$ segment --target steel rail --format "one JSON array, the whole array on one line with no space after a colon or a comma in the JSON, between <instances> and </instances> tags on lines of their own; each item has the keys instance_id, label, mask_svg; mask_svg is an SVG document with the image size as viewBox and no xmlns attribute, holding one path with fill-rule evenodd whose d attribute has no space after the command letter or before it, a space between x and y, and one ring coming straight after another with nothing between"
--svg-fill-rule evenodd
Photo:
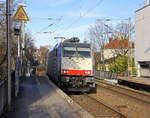
<instances>
[{"instance_id":1,"label":"steel rail","mask_svg":"<svg viewBox=\"0 0 150 118\"><path fill-rule=\"evenodd\" d=\"M96 80L98 86L102 87L106 89L109 89L110 90L118 93L126 96L131 97L134 99L141 101L145 103L150 104L150 95L136 91L130 89L124 88L126 87L118 86L114 85L107 82L102 81L98 80ZM143 96L141 97L136 97L130 94L129 92L133 92L131 93L138 94L135 96L139 95L137 96ZM109 86L111 87L102 86L102 84L104 84ZM147 98L148 100L144 100L144 97L147 97L145 99ZM128 91L128 92L120 92L122 91ZM116 89L117 87L117 91ZM120 89L121 91L119 91ZM113 88L115 89L112 89Z\"/></svg>"},{"instance_id":2,"label":"steel rail","mask_svg":"<svg viewBox=\"0 0 150 118\"><path fill-rule=\"evenodd\" d=\"M103 105L114 112L121 116L121 118L132 118L124 114L115 108L103 102L102 100L98 99L95 98L89 95L85 95L88 97L91 99L92 99Z\"/></svg>"}]
</instances>

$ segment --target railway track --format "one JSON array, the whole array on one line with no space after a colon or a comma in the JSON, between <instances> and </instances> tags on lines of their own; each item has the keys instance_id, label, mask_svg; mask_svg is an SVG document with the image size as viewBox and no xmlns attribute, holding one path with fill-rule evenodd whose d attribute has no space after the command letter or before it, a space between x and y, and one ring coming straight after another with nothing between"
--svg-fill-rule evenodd
<instances>
[{"instance_id":1,"label":"railway track","mask_svg":"<svg viewBox=\"0 0 150 118\"><path fill-rule=\"evenodd\" d=\"M128 115L126 116L130 116L132 118L150 118L150 109L148 109L150 106L150 93L142 91L135 90L127 87L122 86L115 84L109 83L105 81L101 80L95 80L97 85L97 94L95 95L91 95L95 98L99 100L101 100L117 109L122 113Z\"/></svg>"},{"instance_id":2,"label":"railway track","mask_svg":"<svg viewBox=\"0 0 150 118\"><path fill-rule=\"evenodd\" d=\"M136 90L126 87L118 85L116 85L106 82L102 80L97 80L95 79L96 82L98 86L105 88L118 93L132 98L133 99L135 99L144 103L149 104L150 104L150 94L146 92Z\"/></svg>"},{"instance_id":3,"label":"railway track","mask_svg":"<svg viewBox=\"0 0 150 118\"><path fill-rule=\"evenodd\" d=\"M82 107L86 110L92 115L96 118L131 118L129 117L117 110L111 106L107 104L106 104L102 101L90 95L86 94L81 94L83 95L69 95L70 97Z\"/></svg>"},{"instance_id":4,"label":"railway track","mask_svg":"<svg viewBox=\"0 0 150 118\"><path fill-rule=\"evenodd\" d=\"M103 105L108 109L110 109L110 111L115 113L119 115L119 118L129 118L131 117L127 116L121 112L109 105L103 102L103 101L89 95L87 95L88 97L94 100Z\"/></svg>"}]
</instances>

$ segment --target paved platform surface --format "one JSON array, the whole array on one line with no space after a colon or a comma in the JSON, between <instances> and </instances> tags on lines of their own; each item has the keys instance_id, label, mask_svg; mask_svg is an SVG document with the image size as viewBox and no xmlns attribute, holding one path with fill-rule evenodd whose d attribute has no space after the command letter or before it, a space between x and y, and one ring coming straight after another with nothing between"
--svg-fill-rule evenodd
<instances>
[{"instance_id":1,"label":"paved platform surface","mask_svg":"<svg viewBox=\"0 0 150 118\"><path fill-rule=\"evenodd\" d=\"M21 83L20 93L13 103L13 111L9 112L6 117L9 118L93 118L92 116L82 109L75 103L66 97L67 98L63 97L66 96L53 84L47 79L43 77L33 77L24 79L23 80Z\"/></svg>"},{"instance_id":2,"label":"paved platform surface","mask_svg":"<svg viewBox=\"0 0 150 118\"><path fill-rule=\"evenodd\" d=\"M150 78L146 78L138 77L140 78L136 77L120 77L117 79L124 81L135 83L144 85L149 86L150 86Z\"/></svg>"}]
</instances>

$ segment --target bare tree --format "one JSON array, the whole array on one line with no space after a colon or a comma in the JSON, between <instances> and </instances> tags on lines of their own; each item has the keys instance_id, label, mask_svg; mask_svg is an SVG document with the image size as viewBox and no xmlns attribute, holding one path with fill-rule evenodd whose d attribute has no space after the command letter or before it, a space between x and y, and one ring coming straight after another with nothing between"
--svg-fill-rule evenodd
<instances>
[{"instance_id":1,"label":"bare tree","mask_svg":"<svg viewBox=\"0 0 150 118\"><path fill-rule=\"evenodd\" d=\"M134 28L134 24L129 20L128 22L122 22L116 25L115 29L116 29L118 33L122 36L123 39L125 39L129 40L130 36L132 36L135 32Z\"/></svg>"},{"instance_id":2,"label":"bare tree","mask_svg":"<svg viewBox=\"0 0 150 118\"><path fill-rule=\"evenodd\" d=\"M111 52L118 56L119 54L119 56L123 56L127 55L131 47L132 49L133 47L133 42L131 42L131 38L133 34L134 36L134 25L132 23L128 22L129 23L125 22L120 22L122 23L117 24L115 28L114 36L113 36L112 40L116 40L116 43L113 44L112 42L112 49L114 46L114 49L112 51L114 52Z\"/></svg>"},{"instance_id":3,"label":"bare tree","mask_svg":"<svg viewBox=\"0 0 150 118\"><path fill-rule=\"evenodd\" d=\"M32 63L34 60L34 54L36 50L35 49L34 41L31 34L30 33L26 33L25 36L25 55L27 59L27 61L30 61Z\"/></svg>"},{"instance_id":4,"label":"bare tree","mask_svg":"<svg viewBox=\"0 0 150 118\"><path fill-rule=\"evenodd\" d=\"M102 21L97 21L95 25L94 25L89 28L89 32L88 35L89 33L89 38L93 48L94 53L96 51L98 51L103 47L107 40L107 29L104 25L104 22Z\"/></svg>"},{"instance_id":5,"label":"bare tree","mask_svg":"<svg viewBox=\"0 0 150 118\"><path fill-rule=\"evenodd\" d=\"M110 26L108 25L103 21L98 20L95 25L91 26L89 29L89 38L92 45L92 48L93 52L100 51L100 56L95 56L97 57L101 57L98 59L94 59L99 63L101 62L97 60L101 60L102 64L102 69L105 70L105 66L104 61L105 60L104 53L104 47L106 44L107 43L113 40L120 40L116 42L118 43L119 47L115 49L116 48L114 48L116 44L115 43L110 46L112 46L111 49L113 56L114 57L118 55L126 55L128 53L129 47L132 45L129 43L129 39L134 32L134 26L133 24L125 23L124 22L118 23L114 26ZM110 39L112 40L109 40Z\"/></svg>"},{"instance_id":6,"label":"bare tree","mask_svg":"<svg viewBox=\"0 0 150 118\"><path fill-rule=\"evenodd\" d=\"M95 25L90 27L89 30L89 38L92 45L92 50L93 52L97 52L97 51L99 52L101 50L100 56L95 56L95 58L97 57L101 57L100 58L101 61L102 59L103 64L102 68L103 70L105 69L104 60L104 54L103 50L104 46L107 41L108 37L108 29L109 28L105 27L105 25L104 21L97 21ZM98 59L94 59L98 61L95 63L98 63L99 61L98 62L99 59Z\"/></svg>"},{"instance_id":7,"label":"bare tree","mask_svg":"<svg viewBox=\"0 0 150 118\"><path fill-rule=\"evenodd\" d=\"M7 59L6 44L6 6L5 1L0 1L0 71L3 70L1 71L6 71L6 59L7 61L6 57ZM11 50L11 69L13 70L15 69L17 54L17 39L13 32L14 30L14 25L16 24L20 24L17 22L12 21L11 34L12 40L10 40L11 48L10 46ZM14 1L12 7L13 7L11 12L12 12L13 15L18 6L17 5L19 1Z\"/></svg>"}]
</instances>

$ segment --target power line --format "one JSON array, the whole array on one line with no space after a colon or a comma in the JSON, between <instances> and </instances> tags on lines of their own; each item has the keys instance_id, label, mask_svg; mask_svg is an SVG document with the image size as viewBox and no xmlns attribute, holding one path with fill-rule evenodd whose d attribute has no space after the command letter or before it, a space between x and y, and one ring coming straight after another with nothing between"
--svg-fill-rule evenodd
<instances>
[{"instance_id":1,"label":"power line","mask_svg":"<svg viewBox=\"0 0 150 118\"><path fill-rule=\"evenodd\" d=\"M116 18L112 19L108 18L103 18L105 19L97 19L97 21L125 21L129 19L125 18L127 19Z\"/></svg>"},{"instance_id":2,"label":"power line","mask_svg":"<svg viewBox=\"0 0 150 118\"><path fill-rule=\"evenodd\" d=\"M36 32L39 34L51 34L55 32L53 32Z\"/></svg>"},{"instance_id":3,"label":"power line","mask_svg":"<svg viewBox=\"0 0 150 118\"><path fill-rule=\"evenodd\" d=\"M73 25L80 21L80 19L84 17L90 12L93 10L103 2L105 0L99 0L99 2L93 7L87 10L87 12L82 15L77 19L70 24L67 28L69 28Z\"/></svg>"},{"instance_id":4,"label":"power line","mask_svg":"<svg viewBox=\"0 0 150 118\"><path fill-rule=\"evenodd\" d=\"M31 17L32 20L51 20L60 21L61 19L62 18L57 18L45 17Z\"/></svg>"},{"instance_id":5,"label":"power line","mask_svg":"<svg viewBox=\"0 0 150 118\"><path fill-rule=\"evenodd\" d=\"M82 16L82 11L84 4L86 1L87 0L80 0L79 8L80 10L80 16Z\"/></svg>"},{"instance_id":6,"label":"power line","mask_svg":"<svg viewBox=\"0 0 150 118\"><path fill-rule=\"evenodd\" d=\"M46 35L51 34L56 32L37 32L33 34L31 33L32 37L34 40L34 41L38 38L34 36L36 35L39 34L48 34ZM47 39L43 38L45 39L41 39L45 41L43 42L48 42ZM54 44L55 43L53 39L52 42L50 39L51 44ZM29 32L30 32L32 31L27 27L26 27Z\"/></svg>"},{"instance_id":7,"label":"power line","mask_svg":"<svg viewBox=\"0 0 150 118\"><path fill-rule=\"evenodd\" d=\"M37 35L37 33L45 31L47 29L52 26L56 24L54 21L53 23L52 23L38 31L39 32L34 33L33 36L36 35ZM54 20L58 21L57 22L62 20L62 17L61 17L57 19L51 18L45 18L35 17L33 18L42 19ZM56 31L53 31L54 34ZM45 33L46 35L46 32Z\"/></svg>"},{"instance_id":8,"label":"power line","mask_svg":"<svg viewBox=\"0 0 150 118\"><path fill-rule=\"evenodd\" d=\"M81 14L81 16L71 23L67 28L71 27L73 25L81 20L81 18L85 17L88 13L92 11L103 2L103 0L99 0L97 3L97 4L94 5L94 6L87 10L88 11L83 14ZM31 19L40 19L38 20L42 19L40 20L47 20L45 19L49 20L53 20L50 18L44 18L34 17ZM48 26L44 28L39 31L40 32L44 30L45 30L51 26ZM56 30L52 33L54 33L58 30ZM34 35L33 33L33 36L37 34L36 32Z\"/></svg>"},{"instance_id":9,"label":"power line","mask_svg":"<svg viewBox=\"0 0 150 118\"><path fill-rule=\"evenodd\" d=\"M82 19L84 17L90 12L100 5L104 0L100 0L96 3L98 4L94 4L96 5L92 7L87 10L87 12L86 12L78 18L71 23L67 28L68 29L69 28L80 21L80 19ZM57 31L56 29L55 32Z\"/></svg>"},{"instance_id":10,"label":"power line","mask_svg":"<svg viewBox=\"0 0 150 118\"><path fill-rule=\"evenodd\" d=\"M34 36L38 34L38 33L43 31L47 29L53 25L55 24L53 23L51 24L50 24L37 32L36 32L33 34L31 35Z\"/></svg>"}]
</instances>

